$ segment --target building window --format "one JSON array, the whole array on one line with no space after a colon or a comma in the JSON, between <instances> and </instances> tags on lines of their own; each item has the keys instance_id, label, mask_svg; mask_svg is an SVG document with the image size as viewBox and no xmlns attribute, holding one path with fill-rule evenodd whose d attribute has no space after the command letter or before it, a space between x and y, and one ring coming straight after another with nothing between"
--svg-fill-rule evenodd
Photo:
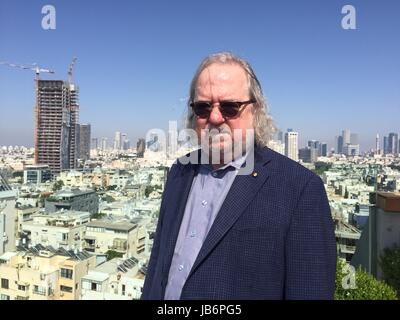
<instances>
[{"instance_id":1,"label":"building window","mask_svg":"<svg viewBox=\"0 0 400 320\"><path fill-rule=\"evenodd\" d=\"M7 279L2 278L1 281L1 288L5 289L9 289L9 280Z\"/></svg>"},{"instance_id":2,"label":"building window","mask_svg":"<svg viewBox=\"0 0 400 320\"><path fill-rule=\"evenodd\" d=\"M72 287L65 286L61 285L60 288L61 291L69 293L72 293L73 289Z\"/></svg>"},{"instance_id":3,"label":"building window","mask_svg":"<svg viewBox=\"0 0 400 320\"><path fill-rule=\"evenodd\" d=\"M1 293L0 300L10 300L10 296L2 294Z\"/></svg>"},{"instance_id":4,"label":"building window","mask_svg":"<svg viewBox=\"0 0 400 320\"><path fill-rule=\"evenodd\" d=\"M22 291L26 291L26 286L22 285L18 285L18 290Z\"/></svg>"},{"instance_id":5,"label":"building window","mask_svg":"<svg viewBox=\"0 0 400 320\"><path fill-rule=\"evenodd\" d=\"M126 287L123 283L122 288L122 295L125 296Z\"/></svg>"},{"instance_id":6,"label":"building window","mask_svg":"<svg viewBox=\"0 0 400 320\"><path fill-rule=\"evenodd\" d=\"M41 295L45 296L46 294L46 288L40 286L34 285L33 292L33 294Z\"/></svg>"},{"instance_id":7,"label":"building window","mask_svg":"<svg viewBox=\"0 0 400 320\"><path fill-rule=\"evenodd\" d=\"M61 268L61 277L64 278L72 279L73 277L73 270L69 269Z\"/></svg>"}]
</instances>

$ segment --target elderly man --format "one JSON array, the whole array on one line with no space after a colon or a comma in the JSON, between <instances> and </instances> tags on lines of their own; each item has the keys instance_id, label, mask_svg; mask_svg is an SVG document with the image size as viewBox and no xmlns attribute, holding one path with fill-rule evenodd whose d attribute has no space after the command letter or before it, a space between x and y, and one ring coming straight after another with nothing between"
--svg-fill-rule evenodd
<instances>
[{"instance_id":1,"label":"elderly man","mask_svg":"<svg viewBox=\"0 0 400 320\"><path fill-rule=\"evenodd\" d=\"M142 299L333 299L335 283L336 249L333 223L324 187L320 178L299 164L269 149L267 145L273 130L272 120L268 115L260 84L248 62L229 53L219 53L207 57L198 68L191 85L189 103L188 125L196 131L202 147L188 156L199 161L177 161L170 170L160 210L159 220L143 292ZM246 167L252 170L242 170Z\"/></svg>"}]
</instances>

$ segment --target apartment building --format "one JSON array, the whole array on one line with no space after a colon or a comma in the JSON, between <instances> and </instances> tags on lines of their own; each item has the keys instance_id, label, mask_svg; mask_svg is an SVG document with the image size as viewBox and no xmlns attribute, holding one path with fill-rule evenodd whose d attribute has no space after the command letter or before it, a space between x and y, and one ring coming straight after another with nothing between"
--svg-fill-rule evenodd
<instances>
[{"instance_id":1,"label":"apartment building","mask_svg":"<svg viewBox=\"0 0 400 320\"><path fill-rule=\"evenodd\" d=\"M18 252L8 252L0 256L0 300L78 300L81 295L81 278L96 266L96 257L91 255L86 252L71 251L67 251L63 249L56 250L50 246L46 247L38 245L29 249L18 247Z\"/></svg>"}]
</instances>

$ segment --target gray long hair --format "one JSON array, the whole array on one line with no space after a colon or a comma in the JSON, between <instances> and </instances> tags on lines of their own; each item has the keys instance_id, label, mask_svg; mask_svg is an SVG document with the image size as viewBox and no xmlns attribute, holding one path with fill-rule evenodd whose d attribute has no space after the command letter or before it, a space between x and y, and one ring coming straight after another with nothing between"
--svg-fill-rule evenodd
<instances>
[{"instance_id":1,"label":"gray long hair","mask_svg":"<svg viewBox=\"0 0 400 320\"><path fill-rule=\"evenodd\" d=\"M190 102L194 101L197 82L199 76L202 71L214 63L225 64L236 64L242 67L245 71L248 78L250 99L254 99L257 103L254 103L253 113L254 119L253 125L255 134L255 144L260 147L267 146L276 129L271 116L268 113L268 107L265 98L264 98L261 86L250 64L245 60L229 52L222 52L209 55L204 59L198 68L191 82L188 104L188 113L186 123L187 128L195 129L195 124L196 118L190 106Z\"/></svg>"}]
</instances>

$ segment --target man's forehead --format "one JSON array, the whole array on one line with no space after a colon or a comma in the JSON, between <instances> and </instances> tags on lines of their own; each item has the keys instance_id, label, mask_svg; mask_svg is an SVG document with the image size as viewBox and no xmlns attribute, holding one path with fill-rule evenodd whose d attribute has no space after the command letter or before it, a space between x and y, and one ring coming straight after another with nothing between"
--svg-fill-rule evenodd
<instances>
[{"instance_id":1,"label":"man's forehead","mask_svg":"<svg viewBox=\"0 0 400 320\"><path fill-rule=\"evenodd\" d=\"M214 83L231 81L246 82L247 80L247 76L243 68L237 64L229 63L226 64L214 63L204 69L200 74L196 85L201 85L205 82L210 82Z\"/></svg>"},{"instance_id":2,"label":"man's forehead","mask_svg":"<svg viewBox=\"0 0 400 320\"><path fill-rule=\"evenodd\" d=\"M246 94L248 90L248 82L246 73L242 67L236 64L213 64L205 68L200 74L196 86L196 95L199 96L214 94L225 96L225 95L232 96L239 94Z\"/></svg>"}]
</instances>

